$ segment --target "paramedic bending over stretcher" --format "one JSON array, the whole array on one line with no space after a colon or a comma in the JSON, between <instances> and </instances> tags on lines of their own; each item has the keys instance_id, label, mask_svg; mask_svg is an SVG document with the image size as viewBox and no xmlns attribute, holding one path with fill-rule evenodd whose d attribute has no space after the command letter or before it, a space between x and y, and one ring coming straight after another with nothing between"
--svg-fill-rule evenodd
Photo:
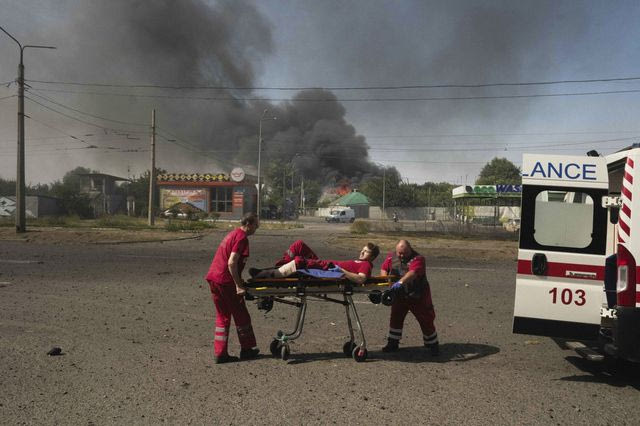
<instances>
[{"instance_id":1,"label":"paramedic bending over stretcher","mask_svg":"<svg viewBox=\"0 0 640 426\"><path fill-rule=\"evenodd\" d=\"M325 270L330 269L342 272L347 279L358 284L363 284L371 275L372 267L372 263L379 254L379 247L372 243L368 243L362 249L357 260L337 261L339 260L320 260L310 247L301 240L296 240L284 254L283 257L276 262L275 268L271 268L260 270L252 268L249 272L255 278L278 278L290 276L300 269L321 269Z\"/></svg>"},{"instance_id":2,"label":"paramedic bending over stretcher","mask_svg":"<svg viewBox=\"0 0 640 426\"><path fill-rule=\"evenodd\" d=\"M438 336L434 325L435 313L426 274L425 258L415 251L407 240L401 240L396 244L396 253L389 253L381 268L381 275L396 275L402 277L390 287L399 292L399 296L393 304L391 308L390 325L387 345L381 349L385 352L391 352L399 350L399 341L402 336L403 324L408 311L412 312L418 321L423 334L424 346L430 349L430 354L436 357L439 353Z\"/></svg>"}]
</instances>

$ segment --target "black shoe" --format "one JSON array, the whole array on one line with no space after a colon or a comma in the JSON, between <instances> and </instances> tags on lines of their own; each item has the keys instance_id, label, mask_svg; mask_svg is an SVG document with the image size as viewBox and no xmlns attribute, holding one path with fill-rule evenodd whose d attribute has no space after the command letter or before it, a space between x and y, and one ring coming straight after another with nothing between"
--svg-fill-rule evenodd
<instances>
[{"instance_id":1,"label":"black shoe","mask_svg":"<svg viewBox=\"0 0 640 426\"><path fill-rule=\"evenodd\" d=\"M251 277L254 278L263 270L256 268L251 267L253 268L249 268L248 272Z\"/></svg>"},{"instance_id":2,"label":"black shoe","mask_svg":"<svg viewBox=\"0 0 640 426\"><path fill-rule=\"evenodd\" d=\"M425 345L425 347L427 347L430 351L430 355L433 357L439 356L439 343L433 343L435 344Z\"/></svg>"},{"instance_id":3,"label":"black shoe","mask_svg":"<svg viewBox=\"0 0 640 426\"><path fill-rule=\"evenodd\" d=\"M240 360L246 360L253 359L257 357L260 351L258 348L253 348L251 349L242 349L240 353Z\"/></svg>"},{"instance_id":4,"label":"black shoe","mask_svg":"<svg viewBox=\"0 0 640 426\"><path fill-rule=\"evenodd\" d=\"M221 364L231 362L236 362L239 360L238 357L232 356L228 355L214 356L214 363L217 364Z\"/></svg>"},{"instance_id":5,"label":"black shoe","mask_svg":"<svg viewBox=\"0 0 640 426\"><path fill-rule=\"evenodd\" d=\"M385 345L382 349L383 352L394 352L399 350L399 344L397 340L389 340L386 346Z\"/></svg>"}]
</instances>

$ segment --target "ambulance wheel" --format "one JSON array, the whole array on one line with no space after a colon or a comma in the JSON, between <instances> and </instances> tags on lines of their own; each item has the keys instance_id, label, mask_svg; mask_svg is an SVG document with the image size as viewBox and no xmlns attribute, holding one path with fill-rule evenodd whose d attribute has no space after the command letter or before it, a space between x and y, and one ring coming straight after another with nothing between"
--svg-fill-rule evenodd
<instances>
[{"instance_id":1,"label":"ambulance wheel","mask_svg":"<svg viewBox=\"0 0 640 426\"><path fill-rule=\"evenodd\" d=\"M355 220L355 218L351 218L350 221L350 223L353 223Z\"/></svg>"},{"instance_id":2,"label":"ambulance wheel","mask_svg":"<svg viewBox=\"0 0 640 426\"><path fill-rule=\"evenodd\" d=\"M281 345L280 341L276 339L275 339L271 342L270 346L270 350L271 354L275 357L277 357L280 355Z\"/></svg>"},{"instance_id":3,"label":"ambulance wheel","mask_svg":"<svg viewBox=\"0 0 640 426\"><path fill-rule=\"evenodd\" d=\"M364 362L367 358L368 353L366 349L365 348L355 347L353 350L352 355L353 359L357 362Z\"/></svg>"},{"instance_id":4,"label":"ambulance wheel","mask_svg":"<svg viewBox=\"0 0 640 426\"><path fill-rule=\"evenodd\" d=\"M281 359L285 361L288 360L290 353L290 351L287 345L283 345L282 344L280 356L281 354Z\"/></svg>"},{"instance_id":5,"label":"ambulance wheel","mask_svg":"<svg viewBox=\"0 0 640 426\"><path fill-rule=\"evenodd\" d=\"M355 343L352 341L347 341L343 346L343 352L345 356L350 357L352 356L354 348L356 347Z\"/></svg>"}]
</instances>

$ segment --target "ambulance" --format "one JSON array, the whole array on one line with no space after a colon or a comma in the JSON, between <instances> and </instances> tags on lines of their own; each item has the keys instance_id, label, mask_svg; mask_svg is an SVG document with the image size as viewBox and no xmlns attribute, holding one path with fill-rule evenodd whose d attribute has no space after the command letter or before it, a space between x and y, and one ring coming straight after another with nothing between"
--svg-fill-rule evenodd
<instances>
[{"instance_id":1,"label":"ambulance","mask_svg":"<svg viewBox=\"0 0 640 426\"><path fill-rule=\"evenodd\" d=\"M640 175L634 180L636 166L640 169L640 145L636 145L603 157L591 150L586 156L544 155L524 154L522 168L522 204L513 325L513 333L545 336L593 343L574 347L585 357L601 361L607 355L640 363L640 228Z\"/></svg>"}]
</instances>

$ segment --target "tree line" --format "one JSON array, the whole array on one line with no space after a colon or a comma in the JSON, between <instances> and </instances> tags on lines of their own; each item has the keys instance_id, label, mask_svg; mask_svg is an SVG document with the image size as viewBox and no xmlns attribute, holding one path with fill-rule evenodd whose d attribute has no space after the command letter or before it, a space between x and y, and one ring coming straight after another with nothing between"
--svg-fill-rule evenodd
<instances>
[{"instance_id":1,"label":"tree line","mask_svg":"<svg viewBox=\"0 0 640 426\"><path fill-rule=\"evenodd\" d=\"M443 207L450 206L452 202L451 192L455 185L447 182L426 182L422 184L410 183L402 178L401 174L393 167L385 169L383 176L374 176L363 180L356 188L370 199L372 205L382 206L384 193L384 204L388 207ZM306 207L322 207L330 201L321 199L323 190L329 183L311 179L305 179L301 172L293 168L291 164L284 161L272 161L266 166L263 177L268 188L264 194L264 203L279 208L287 203L287 199L299 208L302 193L304 193ZM62 179L49 184L27 185L26 194L48 196L60 199L64 213L86 217L93 217L89 196L81 193L81 174L100 172L83 167L77 167L65 173ZM521 180L519 168L505 158L494 158L483 167L475 184L519 184ZM116 193L125 197L132 196L136 199L136 214L146 217L148 209L149 171L145 172L116 187ZM16 181L0 178L0 195L15 195ZM159 194L156 193L154 210L159 211ZM156 173L164 173L167 171L158 169Z\"/></svg>"},{"instance_id":2,"label":"tree line","mask_svg":"<svg viewBox=\"0 0 640 426\"><path fill-rule=\"evenodd\" d=\"M47 196L59 199L64 214L76 215L82 218L90 218L94 216L89 195L81 192L81 175L91 173L100 173L100 172L79 166L65 173L62 179L46 184L27 185L25 193L29 196ZM148 211L149 175L149 170L138 176L134 176L131 180L115 187L115 193L124 197L133 196L136 201L136 212L138 216L146 216ZM0 178L0 195L16 196L16 181ZM154 207L157 211L159 204L159 196L157 192ZM157 173L164 173L164 170L158 170Z\"/></svg>"},{"instance_id":3,"label":"tree line","mask_svg":"<svg viewBox=\"0 0 640 426\"><path fill-rule=\"evenodd\" d=\"M365 179L358 185L353 187L368 197L373 205L382 206L384 193L384 205L390 207L444 207L452 205L452 190L456 185L445 182L426 182L422 184L412 183L402 179L401 174L393 167L386 168L382 176L376 176ZM265 192L265 204L269 204L279 207L284 206L288 197L298 206L302 191L304 192L306 207L323 207L330 201L321 199L323 189L327 186L336 185L336 182L325 182L306 179L288 161L273 161L267 165L264 178L269 188ZM486 164L482 169L475 184L482 185L507 184L521 184L520 169L507 159L496 157Z\"/></svg>"}]
</instances>

